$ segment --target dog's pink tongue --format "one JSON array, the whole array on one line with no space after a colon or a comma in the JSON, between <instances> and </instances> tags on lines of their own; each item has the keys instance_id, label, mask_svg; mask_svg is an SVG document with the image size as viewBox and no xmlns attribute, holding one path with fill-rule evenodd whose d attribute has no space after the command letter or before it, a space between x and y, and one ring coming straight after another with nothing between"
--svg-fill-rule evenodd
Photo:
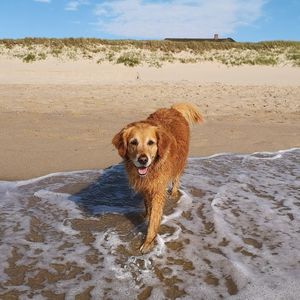
<instances>
[{"instance_id":1,"label":"dog's pink tongue","mask_svg":"<svg viewBox=\"0 0 300 300\"><path fill-rule=\"evenodd\" d=\"M149 168L146 167L144 168L138 168L138 173L141 175L145 175L147 173L147 169Z\"/></svg>"}]
</instances>

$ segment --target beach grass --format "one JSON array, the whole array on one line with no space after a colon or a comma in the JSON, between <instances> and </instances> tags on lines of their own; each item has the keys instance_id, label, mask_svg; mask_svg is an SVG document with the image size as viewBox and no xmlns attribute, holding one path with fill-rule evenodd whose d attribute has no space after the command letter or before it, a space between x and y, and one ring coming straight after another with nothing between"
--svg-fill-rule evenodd
<instances>
[{"instance_id":1,"label":"beach grass","mask_svg":"<svg viewBox=\"0 0 300 300\"><path fill-rule=\"evenodd\" d=\"M126 66L128 66L133 67L138 65L141 64L142 59L140 54L135 52L126 52L122 54L117 58L116 64L123 64Z\"/></svg>"},{"instance_id":2,"label":"beach grass","mask_svg":"<svg viewBox=\"0 0 300 300\"><path fill-rule=\"evenodd\" d=\"M194 63L204 61L215 61L229 66L244 65L288 65L300 67L300 42L294 41L269 41L254 43L224 42L202 41L183 41L147 40L109 40L90 38L66 38L62 39L48 38L25 38L23 39L4 39L0 40L0 55L19 58L26 63L31 63L37 61L44 60L50 57L62 60L77 60L82 59L93 60L97 63L108 62L132 67L144 64L154 67L160 67L165 63L171 63L175 62L186 63Z\"/></svg>"}]
</instances>

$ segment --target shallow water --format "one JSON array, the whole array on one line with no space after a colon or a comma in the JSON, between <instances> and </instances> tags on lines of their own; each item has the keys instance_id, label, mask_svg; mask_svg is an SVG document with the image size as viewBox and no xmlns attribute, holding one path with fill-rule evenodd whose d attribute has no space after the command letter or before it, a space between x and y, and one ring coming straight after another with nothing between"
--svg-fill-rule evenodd
<instances>
[{"instance_id":1,"label":"shallow water","mask_svg":"<svg viewBox=\"0 0 300 300\"><path fill-rule=\"evenodd\" d=\"M150 254L140 256L137 250L146 229L143 217L143 200L129 189L122 164L101 171L85 171L53 174L32 180L13 182L0 182L0 299L86 299L217 299L221 298L240 299L299 299L300 285L300 148L273 153L257 153L250 155L221 154L206 158L189 159L187 167L181 181L181 196L177 203L169 199L166 208L156 246Z\"/></svg>"}]
</instances>

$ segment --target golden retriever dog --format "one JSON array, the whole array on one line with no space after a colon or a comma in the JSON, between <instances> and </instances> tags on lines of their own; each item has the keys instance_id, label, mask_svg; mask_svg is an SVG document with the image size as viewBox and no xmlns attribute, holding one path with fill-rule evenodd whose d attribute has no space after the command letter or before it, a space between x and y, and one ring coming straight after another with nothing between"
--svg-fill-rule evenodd
<instances>
[{"instance_id":1,"label":"golden retriever dog","mask_svg":"<svg viewBox=\"0 0 300 300\"><path fill-rule=\"evenodd\" d=\"M145 120L129 124L113 137L112 143L117 149L119 154L124 160L129 182L133 189L144 197L144 201L148 223L147 233L143 243L139 250L143 253L147 253L151 250L158 232L163 211L168 184L172 183L171 196L176 198L178 194L179 183L179 179L184 169L188 154L189 148L189 139L190 135L189 124L198 123L202 122L202 116L193 105L186 103L178 103L168 109L164 108L160 109L153 113Z\"/></svg>"}]
</instances>

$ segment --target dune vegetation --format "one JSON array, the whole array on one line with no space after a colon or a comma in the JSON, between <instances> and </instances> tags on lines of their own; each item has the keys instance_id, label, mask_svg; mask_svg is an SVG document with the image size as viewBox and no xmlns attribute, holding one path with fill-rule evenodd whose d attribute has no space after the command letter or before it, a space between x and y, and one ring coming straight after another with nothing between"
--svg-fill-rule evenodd
<instances>
[{"instance_id":1,"label":"dune vegetation","mask_svg":"<svg viewBox=\"0 0 300 300\"><path fill-rule=\"evenodd\" d=\"M123 64L130 67L141 65L146 65L154 67L160 67L165 63L171 63L175 62L186 63L193 63L207 61L218 62L229 66L248 65L262 65L281 66L286 65L300 67L300 42L292 41L270 41L254 43L224 42L202 41L188 41L182 42L159 40L108 40L89 38L67 38L63 39L45 38L26 38L22 39L4 39L0 40L0 57L17 58L26 63L30 63L45 60L49 58L54 58L62 61L89 60L99 64L105 62L109 62L115 64Z\"/></svg>"}]
</instances>

